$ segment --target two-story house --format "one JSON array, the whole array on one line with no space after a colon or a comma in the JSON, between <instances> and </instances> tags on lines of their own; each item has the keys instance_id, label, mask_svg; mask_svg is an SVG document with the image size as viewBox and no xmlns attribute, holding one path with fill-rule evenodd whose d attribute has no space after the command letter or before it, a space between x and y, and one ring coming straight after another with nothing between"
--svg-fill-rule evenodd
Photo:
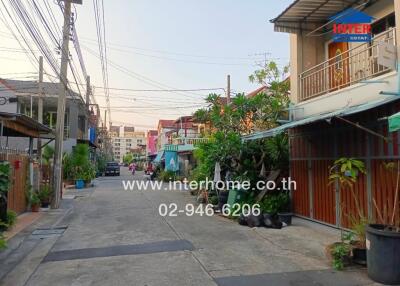
<instances>
[{"instance_id":1,"label":"two-story house","mask_svg":"<svg viewBox=\"0 0 400 286\"><path fill-rule=\"evenodd\" d=\"M296 0L272 21L276 31L290 34L291 93L290 121L277 128L261 132L245 137L249 141L273 136L283 132L288 132L290 140L290 177L297 182L297 187L292 193L294 212L298 215L312 220L339 227L350 227L349 216L355 215L355 203L349 191L340 187L336 184L328 185L329 168L337 158L345 157L361 159L366 165L367 175L360 174L354 189L365 214L372 218L376 216L375 201L378 208L384 210L387 204L393 206L396 186L396 173L385 170L383 163L400 159L400 134L396 132L389 133L387 118L400 110L400 83L398 43L400 32L396 25L400 22L400 0L318 0L314 1ZM360 36L365 38L360 42Z\"/></svg>"},{"instance_id":2,"label":"two-story house","mask_svg":"<svg viewBox=\"0 0 400 286\"><path fill-rule=\"evenodd\" d=\"M0 111L26 115L38 121L38 108L39 86L37 81L28 81L1 79L0 84L0 97L6 99L6 104L0 106ZM90 114L81 95L69 89L67 93L65 119L64 146L64 152L70 152L75 145L81 140L87 141L89 137L88 130L90 124L88 121ZM55 130L57 117L57 105L59 89L59 83L43 82L43 124L53 130ZM28 142L24 140L9 138L8 143L10 148L23 150L28 148Z\"/></svg>"}]
</instances>

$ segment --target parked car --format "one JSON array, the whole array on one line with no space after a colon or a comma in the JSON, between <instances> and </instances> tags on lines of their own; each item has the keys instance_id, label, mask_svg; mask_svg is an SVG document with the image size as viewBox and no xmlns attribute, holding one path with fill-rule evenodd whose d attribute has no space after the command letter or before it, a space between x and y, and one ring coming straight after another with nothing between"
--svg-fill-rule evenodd
<instances>
[{"instance_id":1,"label":"parked car","mask_svg":"<svg viewBox=\"0 0 400 286\"><path fill-rule=\"evenodd\" d=\"M105 173L106 176L110 175L114 175L119 176L120 174L120 167L118 163L116 162L108 162L106 166Z\"/></svg>"}]
</instances>

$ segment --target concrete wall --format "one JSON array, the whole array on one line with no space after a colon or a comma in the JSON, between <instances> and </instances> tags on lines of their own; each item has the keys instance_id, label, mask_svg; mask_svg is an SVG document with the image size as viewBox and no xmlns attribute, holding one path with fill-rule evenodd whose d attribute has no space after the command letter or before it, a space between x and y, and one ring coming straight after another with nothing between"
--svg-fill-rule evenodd
<instances>
[{"instance_id":1,"label":"concrete wall","mask_svg":"<svg viewBox=\"0 0 400 286\"><path fill-rule=\"evenodd\" d=\"M296 105L297 110L293 111L294 120L300 119L324 112L329 112L345 108L349 106L353 106L389 97L386 95L378 94L382 91L397 92L398 88L398 79L397 72L392 72L373 79L387 81L387 83L368 83L370 84L362 83L353 85L347 88L336 91L316 98L305 101Z\"/></svg>"},{"instance_id":2,"label":"concrete wall","mask_svg":"<svg viewBox=\"0 0 400 286\"><path fill-rule=\"evenodd\" d=\"M15 98L15 95L13 91L8 89L7 87L0 82L0 97L4 97L7 101L8 100L11 98ZM4 105L0 105L0 111L3 112L13 113L17 113L17 103L10 103L8 102Z\"/></svg>"}]
</instances>

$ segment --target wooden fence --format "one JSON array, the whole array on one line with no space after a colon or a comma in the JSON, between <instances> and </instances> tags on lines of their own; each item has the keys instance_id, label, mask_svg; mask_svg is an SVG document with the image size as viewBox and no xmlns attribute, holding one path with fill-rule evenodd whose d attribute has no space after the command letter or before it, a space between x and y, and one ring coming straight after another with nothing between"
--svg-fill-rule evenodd
<instances>
[{"instance_id":1,"label":"wooden fence","mask_svg":"<svg viewBox=\"0 0 400 286\"><path fill-rule=\"evenodd\" d=\"M6 150L0 150L0 161L9 161L11 168L11 187L8 193L8 209L12 210L19 214L25 212L27 207L26 199L25 194L27 188L27 184L29 179L29 159L28 155L22 154L16 154L16 152L10 152Z\"/></svg>"}]
</instances>

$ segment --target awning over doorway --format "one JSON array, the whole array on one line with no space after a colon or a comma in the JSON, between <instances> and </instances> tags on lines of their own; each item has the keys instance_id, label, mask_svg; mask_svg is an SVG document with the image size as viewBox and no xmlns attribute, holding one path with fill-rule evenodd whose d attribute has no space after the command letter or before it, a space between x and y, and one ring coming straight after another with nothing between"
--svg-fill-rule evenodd
<instances>
[{"instance_id":1,"label":"awning over doorway","mask_svg":"<svg viewBox=\"0 0 400 286\"><path fill-rule=\"evenodd\" d=\"M158 151L156 158L152 161L155 163L160 163L162 160L164 156L164 150L160 151Z\"/></svg>"},{"instance_id":2,"label":"awning over doorway","mask_svg":"<svg viewBox=\"0 0 400 286\"><path fill-rule=\"evenodd\" d=\"M377 0L304 0L296 0L276 18L270 21L274 23L275 31L279 32L294 33L298 32L302 30L315 29L316 26L322 25L328 22L329 17L338 13L351 7L358 7L360 11L367 6L377 2Z\"/></svg>"},{"instance_id":3,"label":"awning over doorway","mask_svg":"<svg viewBox=\"0 0 400 286\"><path fill-rule=\"evenodd\" d=\"M294 121L288 123L272 129L256 133L241 138L246 141L261 139L275 136L291 128L293 128L324 120L328 120L335 117L341 116L345 116L369 110L380 106L400 99L398 96L392 96L390 97L386 97L382 99L370 102L364 104L347 107L331 112L314 115L300 120Z\"/></svg>"},{"instance_id":4,"label":"awning over doorway","mask_svg":"<svg viewBox=\"0 0 400 286\"><path fill-rule=\"evenodd\" d=\"M52 133L51 129L35 120L25 115L16 113L12 113L0 112L0 127L2 130L1 136L18 137L23 137L42 138Z\"/></svg>"}]
</instances>

